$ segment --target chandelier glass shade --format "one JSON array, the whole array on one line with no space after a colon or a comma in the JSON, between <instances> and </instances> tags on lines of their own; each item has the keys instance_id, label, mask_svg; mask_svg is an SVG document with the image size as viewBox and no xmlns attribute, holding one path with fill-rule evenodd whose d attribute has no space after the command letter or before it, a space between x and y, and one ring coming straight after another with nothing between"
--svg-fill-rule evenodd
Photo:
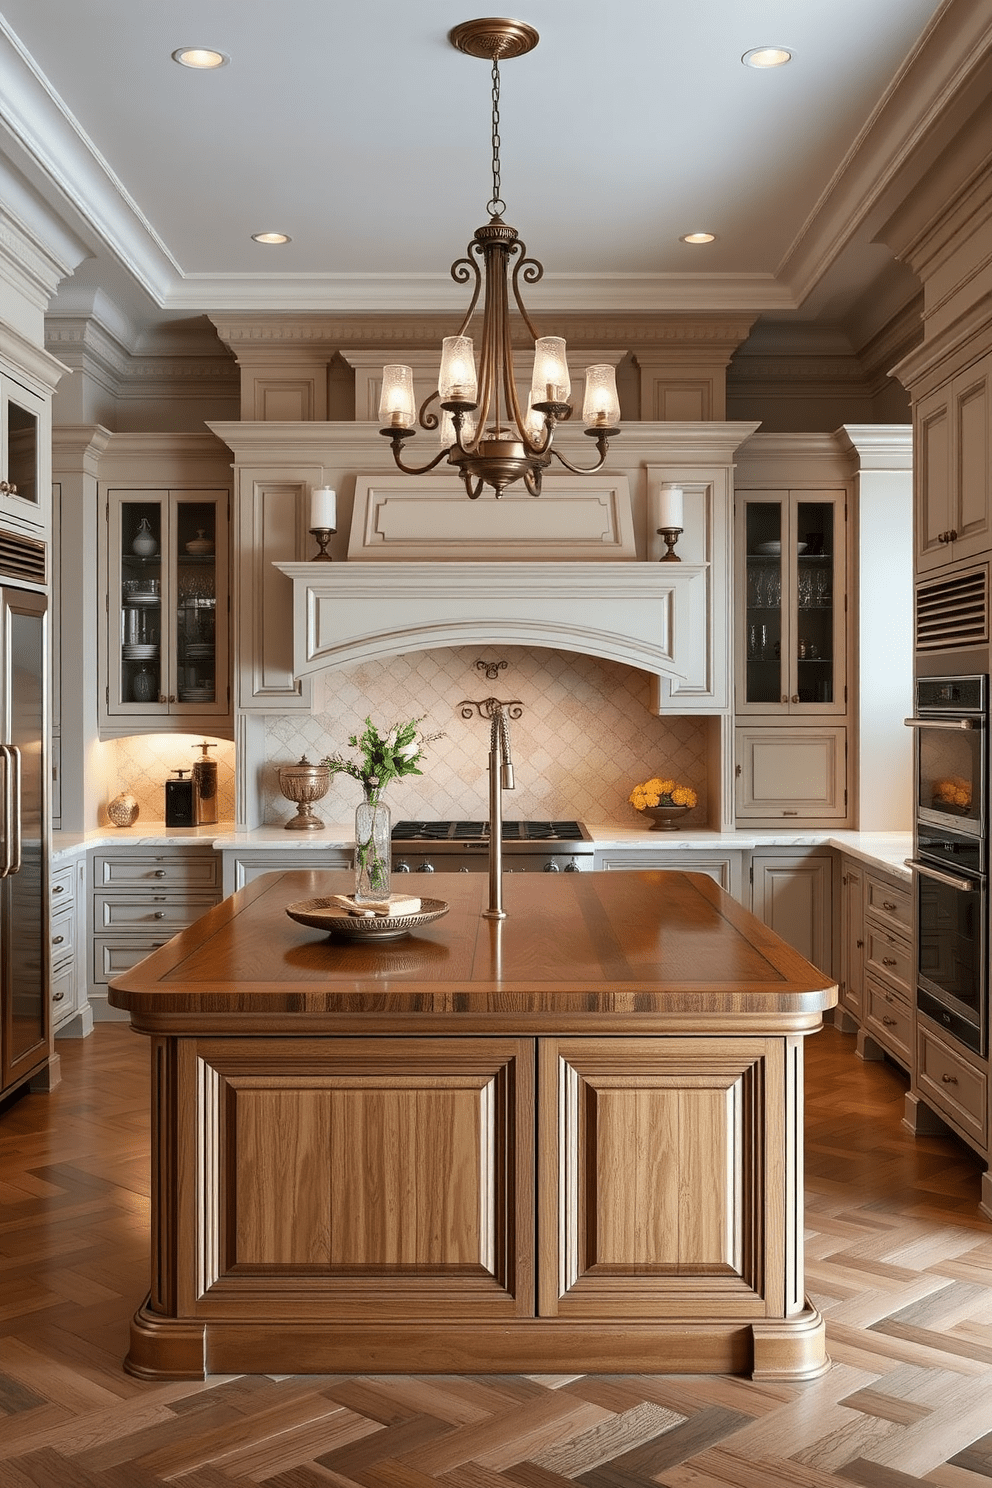
<instances>
[{"instance_id":1,"label":"chandelier glass shade","mask_svg":"<svg viewBox=\"0 0 992 1488\"><path fill-rule=\"evenodd\" d=\"M492 60L493 195L487 206L489 222L477 229L464 257L455 261L450 272L456 284L471 286L470 302L457 333L443 339L437 389L417 408L411 367L397 364L384 366L379 409L380 434L389 439L396 464L405 474L420 475L432 470L445 460L457 469L472 500L488 485L498 499L506 487L521 480L531 495L540 495L542 475L553 457L574 474L592 474L604 465L610 439L619 433L620 411L613 365L587 367L582 415L585 434L595 440L599 458L594 465L580 469L552 447L556 425L572 417L571 384L562 338L539 336L522 301L520 284L534 285L543 277L543 265L527 256L526 245L502 217L505 205L500 196L499 113L499 60L524 54L538 44L538 32L520 21L488 18L461 24L448 35L457 50ZM511 315L511 298L535 350L528 398L522 404L514 377ZM415 467L404 463L403 448L419 429L435 431L441 449L428 463ZM467 332L482 300L481 342L477 361L474 340Z\"/></svg>"}]
</instances>

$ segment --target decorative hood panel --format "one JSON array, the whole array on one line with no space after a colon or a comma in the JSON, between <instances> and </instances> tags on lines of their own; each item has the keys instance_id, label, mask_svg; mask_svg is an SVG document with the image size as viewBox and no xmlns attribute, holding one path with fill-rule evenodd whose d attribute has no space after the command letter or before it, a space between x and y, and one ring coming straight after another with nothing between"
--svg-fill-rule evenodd
<instances>
[{"instance_id":1,"label":"decorative hood panel","mask_svg":"<svg viewBox=\"0 0 992 1488\"><path fill-rule=\"evenodd\" d=\"M365 562L343 564L281 563L276 566L294 581L294 669L297 675L420 649L500 642L577 651L675 678L687 678L695 669L692 615L696 589L704 591L708 565L627 562Z\"/></svg>"}]
</instances>

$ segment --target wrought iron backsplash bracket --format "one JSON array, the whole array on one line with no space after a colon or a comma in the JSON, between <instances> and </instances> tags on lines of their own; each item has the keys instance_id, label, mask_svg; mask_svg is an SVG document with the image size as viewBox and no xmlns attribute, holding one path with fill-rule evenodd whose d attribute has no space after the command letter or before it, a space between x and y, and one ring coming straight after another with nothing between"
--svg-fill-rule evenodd
<instances>
[{"instance_id":1,"label":"wrought iron backsplash bracket","mask_svg":"<svg viewBox=\"0 0 992 1488\"><path fill-rule=\"evenodd\" d=\"M489 697L482 700L464 700L458 705L460 709L462 718L467 719L477 716L492 720L498 709L502 709L510 719L520 719L524 710L521 700L500 700L494 697Z\"/></svg>"}]
</instances>

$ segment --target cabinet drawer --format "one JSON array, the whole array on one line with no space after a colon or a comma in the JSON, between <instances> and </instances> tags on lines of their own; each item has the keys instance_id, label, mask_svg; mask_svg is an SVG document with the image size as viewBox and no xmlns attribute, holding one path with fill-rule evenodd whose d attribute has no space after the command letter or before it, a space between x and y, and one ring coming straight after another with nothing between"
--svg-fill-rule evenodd
<instances>
[{"instance_id":1,"label":"cabinet drawer","mask_svg":"<svg viewBox=\"0 0 992 1488\"><path fill-rule=\"evenodd\" d=\"M911 932L913 927L913 901L909 887L895 886L869 874L867 878L866 913L898 933Z\"/></svg>"},{"instance_id":2,"label":"cabinet drawer","mask_svg":"<svg viewBox=\"0 0 992 1488\"><path fill-rule=\"evenodd\" d=\"M54 967L73 957L75 949L75 906L70 903L65 910L51 917L51 963Z\"/></svg>"},{"instance_id":3,"label":"cabinet drawer","mask_svg":"<svg viewBox=\"0 0 992 1488\"><path fill-rule=\"evenodd\" d=\"M52 975L50 983L53 1027L57 1028L60 1023L75 1011L76 1001L76 967L73 961Z\"/></svg>"},{"instance_id":4,"label":"cabinet drawer","mask_svg":"<svg viewBox=\"0 0 992 1488\"><path fill-rule=\"evenodd\" d=\"M50 899L51 911L54 915L66 904L73 902L74 896L74 868L70 866L52 870L50 882Z\"/></svg>"},{"instance_id":5,"label":"cabinet drawer","mask_svg":"<svg viewBox=\"0 0 992 1488\"><path fill-rule=\"evenodd\" d=\"M107 887L130 888L161 886L171 888L205 889L219 887L220 881L219 859L217 854L209 852L159 855L110 856L96 855L93 861L93 883L95 888Z\"/></svg>"},{"instance_id":6,"label":"cabinet drawer","mask_svg":"<svg viewBox=\"0 0 992 1488\"><path fill-rule=\"evenodd\" d=\"M94 928L145 931L151 932L155 926L160 926L170 934L190 924L220 900L217 894L190 894L132 895L99 893L94 896Z\"/></svg>"},{"instance_id":7,"label":"cabinet drawer","mask_svg":"<svg viewBox=\"0 0 992 1488\"><path fill-rule=\"evenodd\" d=\"M171 937L170 931L164 931L159 935L147 935L123 937L94 936L92 942L91 984L104 985L113 977L129 970L148 955L166 943Z\"/></svg>"},{"instance_id":8,"label":"cabinet drawer","mask_svg":"<svg viewBox=\"0 0 992 1488\"><path fill-rule=\"evenodd\" d=\"M985 1073L971 1066L958 1052L947 1045L922 1023L917 1022L917 1084L920 1095L965 1134L977 1140L984 1150L987 1144L988 1122L988 1082Z\"/></svg>"},{"instance_id":9,"label":"cabinet drawer","mask_svg":"<svg viewBox=\"0 0 992 1488\"><path fill-rule=\"evenodd\" d=\"M893 1054L908 1067L910 1062L912 1045L911 1015L909 1002L894 991L869 977L866 982L865 1011L865 1026L878 1041L890 1049Z\"/></svg>"},{"instance_id":10,"label":"cabinet drawer","mask_svg":"<svg viewBox=\"0 0 992 1488\"><path fill-rule=\"evenodd\" d=\"M869 922L865 928L866 956L866 970L894 984L908 999L914 985L912 944L906 938L878 929Z\"/></svg>"}]
</instances>

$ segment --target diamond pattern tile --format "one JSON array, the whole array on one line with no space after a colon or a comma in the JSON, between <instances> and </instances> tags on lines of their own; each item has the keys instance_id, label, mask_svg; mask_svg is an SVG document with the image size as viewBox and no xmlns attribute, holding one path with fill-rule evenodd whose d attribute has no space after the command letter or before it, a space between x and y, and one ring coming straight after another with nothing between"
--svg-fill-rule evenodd
<instances>
[{"instance_id":1,"label":"diamond pattern tile","mask_svg":"<svg viewBox=\"0 0 992 1488\"><path fill-rule=\"evenodd\" d=\"M700 803L688 820L690 825L706 821L707 720L684 717L659 718L649 712L649 679L642 671L576 653L504 646L490 651L467 647L416 652L339 671L329 671L317 680L312 716L270 716L265 727L264 821L275 825L285 820L287 806L278 789L278 767L306 756L316 761L333 751L348 753L347 737L361 729L366 714L381 728L424 714L423 731L445 735L429 747L421 777L410 776L390 787L390 804L396 817L475 818L487 815L489 722L483 717L461 718L461 703L491 697L520 701L524 714L510 726L517 789L503 804L507 817L536 819L564 817L634 827L642 818L626 800L633 785L658 774L669 774L696 790ZM328 821L347 819L360 796L358 783L339 775L320 808ZM494 682L475 667L477 659L508 662Z\"/></svg>"}]
</instances>

